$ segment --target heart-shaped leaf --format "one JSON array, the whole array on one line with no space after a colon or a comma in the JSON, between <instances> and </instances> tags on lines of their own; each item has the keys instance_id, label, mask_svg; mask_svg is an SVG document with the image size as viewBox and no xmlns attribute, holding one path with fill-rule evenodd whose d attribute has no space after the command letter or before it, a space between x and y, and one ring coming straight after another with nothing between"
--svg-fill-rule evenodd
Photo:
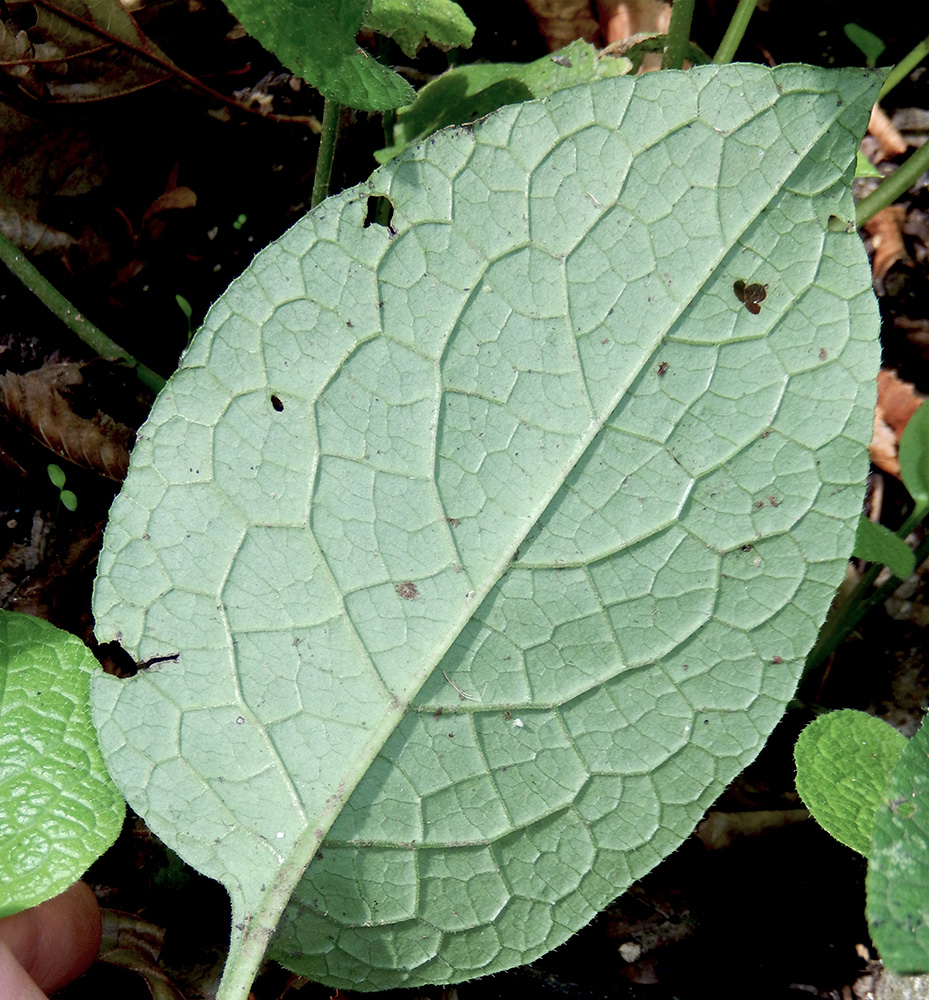
<instances>
[{"instance_id":1,"label":"heart-shaped leaf","mask_svg":"<svg viewBox=\"0 0 929 1000\"><path fill-rule=\"evenodd\" d=\"M880 78L869 72L733 65L602 81L496 113L474 129L451 129L406 152L359 187L328 200L257 258L216 304L143 428L106 533L94 601L100 639L119 638L137 658L180 653L128 681L97 677L94 713L109 766L130 803L180 856L230 889L234 927L222 998L244 996L267 939L312 857L273 946L275 956L333 985L368 988L463 979L528 960L563 941L683 840L727 782L755 756L783 711L851 551L867 460L877 363L877 313L850 192L856 150ZM392 228L364 224L370 196L393 202ZM757 315L733 291L735 281L767 287Z\"/></svg>"}]
</instances>

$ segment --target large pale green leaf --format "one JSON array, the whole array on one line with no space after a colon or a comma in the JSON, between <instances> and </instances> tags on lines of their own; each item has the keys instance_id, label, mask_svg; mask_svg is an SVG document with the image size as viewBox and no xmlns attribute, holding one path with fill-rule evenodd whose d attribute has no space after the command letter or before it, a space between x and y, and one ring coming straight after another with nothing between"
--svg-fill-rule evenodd
<instances>
[{"instance_id":1,"label":"large pale green leaf","mask_svg":"<svg viewBox=\"0 0 929 1000\"><path fill-rule=\"evenodd\" d=\"M232 950L221 997L244 996L269 934L314 854L273 946L274 954L322 981L365 988L461 979L528 960L563 941L682 841L723 787L757 753L781 714L846 565L858 512L875 396L877 314L848 186L878 80L871 72L734 65L603 81L495 113L475 128L444 131L376 172L369 183L328 200L260 255L215 305L139 435L129 475L109 521L93 602L101 640L118 638L137 658L180 653L128 681L98 677L94 712L109 767L130 803L184 859L228 886L233 906ZM364 224L371 195L393 202L392 229Z\"/></svg>"}]
</instances>

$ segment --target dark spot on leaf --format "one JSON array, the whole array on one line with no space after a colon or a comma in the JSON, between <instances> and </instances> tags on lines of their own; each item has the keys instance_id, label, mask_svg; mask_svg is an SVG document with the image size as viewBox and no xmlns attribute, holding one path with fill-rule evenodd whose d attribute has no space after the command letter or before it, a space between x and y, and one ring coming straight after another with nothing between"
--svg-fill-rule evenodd
<instances>
[{"instance_id":1,"label":"dark spot on leaf","mask_svg":"<svg viewBox=\"0 0 929 1000\"><path fill-rule=\"evenodd\" d=\"M270 398L273 409L278 412L282 412L284 408L284 404L277 395L272 394Z\"/></svg>"},{"instance_id":2,"label":"dark spot on leaf","mask_svg":"<svg viewBox=\"0 0 929 1000\"><path fill-rule=\"evenodd\" d=\"M767 285L754 283L748 284L742 279L737 279L733 285L733 291L739 301L743 303L750 313L756 315L760 313L761 303L765 300L767 292Z\"/></svg>"},{"instance_id":3,"label":"dark spot on leaf","mask_svg":"<svg viewBox=\"0 0 929 1000\"><path fill-rule=\"evenodd\" d=\"M402 598L408 600L415 600L419 595L418 591L415 585L412 581L408 581L395 585L395 592Z\"/></svg>"},{"instance_id":4,"label":"dark spot on leaf","mask_svg":"<svg viewBox=\"0 0 929 1000\"><path fill-rule=\"evenodd\" d=\"M668 370L669 365L667 361L662 361L658 366L656 370L657 375L659 378L664 377Z\"/></svg>"},{"instance_id":5,"label":"dark spot on leaf","mask_svg":"<svg viewBox=\"0 0 929 1000\"><path fill-rule=\"evenodd\" d=\"M554 55L550 57L552 62L558 65L569 68L573 65L571 61L567 56L561 55Z\"/></svg>"},{"instance_id":6,"label":"dark spot on leaf","mask_svg":"<svg viewBox=\"0 0 929 1000\"><path fill-rule=\"evenodd\" d=\"M503 717L504 721L509 721L511 717L511 713L508 709L504 713Z\"/></svg>"},{"instance_id":7,"label":"dark spot on leaf","mask_svg":"<svg viewBox=\"0 0 929 1000\"><path fill-rule=\"evenodd\" d=\"M828 356L826 349L821 347L818 352L818 356L821 361L825 361Z\"/></svg>"},{"instance_id":8,"label":"dark spot on leaf","mask_svg":"<svg viewBox=\"0 0 929 1000\"><path fill-rule=\"evenodd\" d=\"M155 656L137 663L138 670L146 670L157 664L172 661L176 662L179 658L180 652L168 655Z\"/></svg>"},{"instance_id":9,"label":"dark spot on leaf","mask_svg":"<svg viewBox=\"0 0 929 1000\"><path fill-rule=\"evenodd\" d=\"M452 732L448 734L449 739L453 739L455 736L454 732Z\"/></svg>"},{"instance_id":10,"label":"dark spot on leaf","mask_svg":"<svg viewBox=\"0 0 929 1000\"><path fill-rule=\"evenodd\" d=\"M783 658L779 656L774 656L772 659L772 663L776 665L781 664L784 662Z\"/></svg>"},{"instance_id":11,"label":"dark spot on leaf","mask_svg":"<svg viewBox=\"0 0 929 1000\"><path fill-rule=\"evenodd\" d=\"M450 526L454 528L460 526L460 519L453 517L447 517L447 522Z\"/></svg>"},{"instance_id":12,"label":"dark spot on leaf","mask_svg":"<svg viewBox=\"0 0 929 1000\"><path fill-rule=\"evenodd\" d=\"M777 499L777 497L773 495L769 495L768 500L772 507L778 507L781 505L781 501Z\"/></svg>"}]
</instances>

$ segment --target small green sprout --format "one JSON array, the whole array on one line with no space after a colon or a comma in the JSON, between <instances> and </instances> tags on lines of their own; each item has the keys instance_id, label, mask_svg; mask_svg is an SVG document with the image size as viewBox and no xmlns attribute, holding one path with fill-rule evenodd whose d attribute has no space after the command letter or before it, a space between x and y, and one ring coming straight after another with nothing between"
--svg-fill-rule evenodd
<instances>
[{"instance_id":1,"label":"small green sprout","mask_svg":"<svg viewBox=\"0 0 929 1000\"><path fill-rule=\"evenodd\" d=\"M186 318L188 326L188 331L187 342L190 342L193 333L191 324L192 308L188 300L180 294L176 294L175 298L178 306Z\"/></svg>"},{"instance_id":2,"label":"small green sprout","mask_svg":"<svg viewBox=\"0 0 929 1000\"><path fill-rule=\"evenodd\" d=\"M47 467L47 471L49 478L54 486L59 490L59 503L72 512L75 512L78 503L77 498L73 491L69 490L63 488L66 481L66 475L63 469L57 464L51 463Z\"/></svg>"},{"instance_id":3,"label":"small green sprout","mask_svg":"<svg viewBox=\"0 0 929 1000\"><path fill-rule=\"evenodd\" d=\"M868 68L874 68L880 56L886 47L884 41L866 29L855 23L849 23L844 26L844 31L849 40L864 54Z\"/></svg>"}]
</instances>

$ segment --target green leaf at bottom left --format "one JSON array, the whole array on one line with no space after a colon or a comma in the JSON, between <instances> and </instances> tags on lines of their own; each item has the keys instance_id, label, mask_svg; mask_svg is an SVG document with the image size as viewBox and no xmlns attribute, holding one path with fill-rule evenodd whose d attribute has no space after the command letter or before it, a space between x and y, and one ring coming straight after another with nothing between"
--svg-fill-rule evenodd
<instances>
[{"instance_id":1,"label":"green leaf at bottom left","mask_svg":"<svg viewBox=\"0 0 929 1000\"><path fill-rule=\"evenodd\" d=\"M125 813L125 803L106 772L89 712L89 680L97 660L79 639L43 621L23 614L0 610L0 917L10 915L59 894L77 879L117 838Z\"/></svg>"}]
</instances>

